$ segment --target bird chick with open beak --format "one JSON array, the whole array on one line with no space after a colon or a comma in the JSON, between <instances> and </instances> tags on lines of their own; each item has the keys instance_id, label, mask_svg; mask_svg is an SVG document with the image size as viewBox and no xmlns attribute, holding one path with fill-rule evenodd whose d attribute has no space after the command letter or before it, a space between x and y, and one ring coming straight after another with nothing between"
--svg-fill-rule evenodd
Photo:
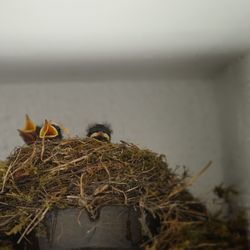
<instances>
[{"instance_id":1,"label":"bird chick with open beak","mask_svg":"<svg viewBox=\"0 0 250 250\"><path fill-rule=\"evenodd\" d=\"M106 142L110 142L111 140L112 129L111 129L110 125L106 124L93 124L95 125L90 125L87 130L87 137L93 138L100 141Z\"/></svg>"},{"instance_id":2,"label":"bird chick with open beak","mask_svg":"<svg viewBox=\"0 0 250 250\"><path fill-rule=\"evenodd\" d=\"M28 143L28 145L33 143L37 140L39 132L41 128L42 127L37 126L26 113L25 119L25 123L23 128L22 129L18 129L19 133L19 134L22 138L27 145Z\"/></svg>"},{"instance_id":3,"label":"bird chick with open beak","mask_svg":"<svg viewBox=\"0 0 250 250\"><path fill-rule=\"evenodd\" d=\"M57 139L61 140L63 138L62 133L62 132L61 128L57 125L53 123L51 123L47 120L45 118L45 121L39 132L39 138L42 139Z\"/></svg>"}]
</instances>

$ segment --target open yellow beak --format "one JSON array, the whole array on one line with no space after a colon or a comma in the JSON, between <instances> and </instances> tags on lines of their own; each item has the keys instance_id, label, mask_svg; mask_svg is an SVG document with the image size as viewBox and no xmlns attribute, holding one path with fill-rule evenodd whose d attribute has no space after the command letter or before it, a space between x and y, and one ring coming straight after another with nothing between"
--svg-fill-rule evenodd
<instances>
[{"instance_id":1,"label":"open yellow beak","mask_svg":"<svg viewBox=\"0 0 250 250\"><path fill-rule=\"evenodd\" d=\"M36 125L30 118L27 114L26 114L24 127L22 129L18 129L20 136L22 137L26 144L30 144L34 142L36 139Z\"/></svg>"},{"instance_id":2,"label":"open yellow beak","mask_svg":"<svg viewBox=\"0 0 250 250\"><path fill-rule=\"evenodd\" d=\"M24 128L17 130L25 133L28 133L36 131L36 125L30 118L26 113Z\"/></svg>"},{"instance_id":3,"label":"open yellow beak","mask_svg":"<svg viewBox=\"0 0 250 250\"><path fill-rule=\"evenodd\" d=\"M58 136L58 132L54 126L49 122L46 119L39 133L39 137L42 138L54 138Z\"/></svg>"}]
</instances>

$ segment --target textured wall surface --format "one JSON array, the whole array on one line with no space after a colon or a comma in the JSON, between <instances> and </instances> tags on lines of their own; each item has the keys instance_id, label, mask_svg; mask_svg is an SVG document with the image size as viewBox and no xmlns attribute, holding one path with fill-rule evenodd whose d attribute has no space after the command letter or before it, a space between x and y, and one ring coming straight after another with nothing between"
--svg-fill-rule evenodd
<instances>
[{"instance_id":1,"label":"textured wall surface","mask_svg":"<svg viewBox=\"0 0 250 250\"><path fill-rule=\"evenodd\" d=\"M74 134L81 136L85 135L85 129L88 123L106 121L111 123L114 131L113 141L126 140L134 143L140 146L149 148L156 152L166 154L168 160L172 167L183 165L190 167L192 173L199 171L209 160L213 160L213 166L198 181L195 185L196 193L201 195L205 199L211 195L211 188L222 181L221 143L219 115L216 100L215 85L208 80L169 80L165 79L157 81L114 81L62 83L42 83L0 84L0 129L1 133L0 158L5 158L15 146L23 143L16 130L23 126L25 112L29 114L34 120L40 123L46 118L62 123Z\"/></svg>"}]
</instances>

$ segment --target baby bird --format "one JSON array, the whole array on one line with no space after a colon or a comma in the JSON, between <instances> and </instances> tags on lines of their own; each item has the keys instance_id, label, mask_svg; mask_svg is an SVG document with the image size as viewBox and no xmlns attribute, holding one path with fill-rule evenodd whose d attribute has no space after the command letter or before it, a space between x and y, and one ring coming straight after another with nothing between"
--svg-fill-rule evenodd
<instances>
[{"instance_id":1,"label":"baby bird","mask_svg":"<svg viewBox=\"0 0 250 250\"><path fill-rule=\"evenodd\" d=\"M43 138L48 139L61 139L63 138L62 131L61 127L57 125L46 120L45 121L43 125L44 126L38 126L32 121L28 115L26 115L24 128L20 129L18 129L20 135L24 141L27 145L33 144L35 141L43 139Z\"/></svg>"},{"instance_id":2,"label":"baby bird","mask_svg":"<svg viewBox=\"0 0 250 250\"><path fill-rule=\"evenodd\" d=\"M57 139L61 140L63 138L62 133L62 132L61 128L57 125L53 123L50 123L46 118L45 121L39 132L39 138L42 139Z\"/></svg>"},{"instance_id":3,"label":"baby bird","mask_svg":"<svg viewBox=\"0 0 250 250\"><path fill-rule=\"evenodd\" d=\"M93 124L95 125L90 125L87 130L87 137L95 138L97 140L105 142L110 142L111 140L112 129L111 129L110 125L106 124Z\"/></svg>"},{"instance_id":4,"label":"baby bird","mask_svg":"<svg viewBox=\"0 0 250 250\"><path fill-rule=\"evenodd\" d=\"M27 145L28 143L28 145L33 143L37 140L39 132L41 128L42 127L37 126L26 113L25 119L25 123L23 128L22 129L18 129L19 133L19 134L22 138Z\"/></svg>"}]
</instances>

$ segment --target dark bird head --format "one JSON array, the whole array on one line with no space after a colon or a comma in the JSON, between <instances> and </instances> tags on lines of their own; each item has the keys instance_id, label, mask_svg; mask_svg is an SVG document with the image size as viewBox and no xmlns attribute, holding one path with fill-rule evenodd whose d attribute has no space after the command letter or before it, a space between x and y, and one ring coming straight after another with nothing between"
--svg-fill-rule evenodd
<instances>
[{"instance_id":1,"label":"dark bird head","mask_svg":"<svg viewBox=\"0 0 250 250\"><path fill-rule=\"evenodd\" d=\"M40 127L37 126L30 118L26 113L25 119L25 123L23 128L22 129L18 129L19 133L19 134L27 145L31 144L35 142L38 136L38 131L40 131Z\"/></svg>"},{"instance_id":2,"label":"dark bird head","mask_svg":"<svg viewBox=\"0 0 250 250\"><path fill-rule=\"evenodd\" d=\"M87 137L95 138L97 140L105 142L110 142L111 140L112 129L111 129L110 125L106 124L93 124L95 125L90 125L87 130Z\"/></svg>"},{"instance_id":3,"label":"dark bird head","mask_svg":"<svg viewBox=\"0 0 250 250\"><path fill-rule=\"evenodd\" d=\"M62 132L61 128L57 125L49 122L49 121L45 119L45 121L39 132L39 138L42 139L62 139Z\"/></svg>"}]
</instances>

